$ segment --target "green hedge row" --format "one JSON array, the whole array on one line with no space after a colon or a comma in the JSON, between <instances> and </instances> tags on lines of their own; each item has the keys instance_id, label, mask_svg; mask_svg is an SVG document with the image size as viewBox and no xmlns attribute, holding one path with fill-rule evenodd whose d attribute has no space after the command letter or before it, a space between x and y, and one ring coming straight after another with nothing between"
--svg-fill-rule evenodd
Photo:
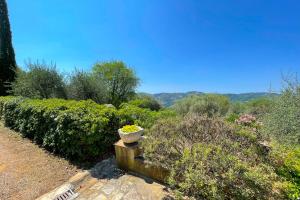
<instances>
[{"instance_id":1,"label":"green hedge row","mask_svg":"<svg viewBox=\"0 0 300 200\"><path fill-rule=\"evenodd\" d=\"M32 139L37 143L49 150L63 155L72 159L81 160L91 159L106 151L118 138L116 131L119 126L119 121L117 116L117 112L114 108L110 108L103 105L99 105L91 101L70 101L58 99L39 100L35 100L19 98L0 98L0 104L2 109L1 113L6 126L18 131L24 136Z\"/></svg>"},{"instance_id":2,"label":"green hedge row","mask_svg":"<svg viewBox=\"0 0 300 200\"><path fill-rule=\"evenodd\" d=\"M113 143L118 140L117 129L126 124L138 124L146 128L150 127L156 120L163 115L169 115L168 112L161 112L166 114L161 113L139 108L131 105L124 106L119 110L112 107L97 104L91 100L81 101L54 99L37 100L18 97L0 97L0 115L6 126L20 132L24 137L28 137L48 150L62 155L68 158L78 160L90 160L106 152L111 148Z\"/></svg>"}]
</instances>

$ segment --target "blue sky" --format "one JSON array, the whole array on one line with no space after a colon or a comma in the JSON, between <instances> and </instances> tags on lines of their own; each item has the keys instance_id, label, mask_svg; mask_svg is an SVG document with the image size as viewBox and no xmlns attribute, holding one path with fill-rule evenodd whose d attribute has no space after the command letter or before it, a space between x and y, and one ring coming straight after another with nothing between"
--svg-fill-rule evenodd
<instances>
[{"instance_id":1,"label":"blue sky","mask_svg":"<svg viewBox=\"0 0 300 200\"><path fill-rule=\"evenodd\" d=\"M67 74L75 68L89 70L96 61L122 60L134 68L141 81L139 91L154 93L159 92L168 92L197 91L225 93L230 92L234 93L264 91L268 91L270 87L276 91L280 90L282 73L300 72L300 0L206 0L101 0L36 0L8 0L13 37L13 41L18 64L23 67L26 60L37 60L54 61L60 71Z\"/></svg>"}]
</instances>

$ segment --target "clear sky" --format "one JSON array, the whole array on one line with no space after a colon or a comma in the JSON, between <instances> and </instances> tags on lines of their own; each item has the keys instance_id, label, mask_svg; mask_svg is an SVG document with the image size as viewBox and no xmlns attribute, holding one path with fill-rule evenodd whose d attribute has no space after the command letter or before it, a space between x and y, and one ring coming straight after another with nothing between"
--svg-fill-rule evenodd
<instances>
[{"instance_id":1,"label":"clear sky","mask_svg":"<svg viewBox=\"0 0 300 200\"><path fill-rule=\"evenodd\" d=\"M96 61L122 60L134 68L141 81L139 91L154 93L159 92L176 92L189 91L218 92L223 93L228 92L239 93L244 92L267 91L271 86L273 90L279 90L281 83L281 73L300 72L300 0L294 0L149 0L7 0L9 8L13 37L13 41L18 64L23 67L26 59L36 60L55 61L60 72L69 73L75 68L89 70Z\"/></svg>"}]
</instances>

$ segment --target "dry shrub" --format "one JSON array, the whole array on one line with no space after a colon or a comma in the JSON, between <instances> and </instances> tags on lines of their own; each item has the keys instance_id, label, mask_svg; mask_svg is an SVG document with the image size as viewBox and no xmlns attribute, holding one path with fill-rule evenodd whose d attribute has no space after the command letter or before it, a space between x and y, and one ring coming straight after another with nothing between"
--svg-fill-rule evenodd
<instances>
[{"instance_id":1,"label":"dry shrub","mask_svg":"<svg viewBox=\"0 0 300 200\"><path fill-rule=\"evenodd\" d=\"M264 150L258 141L259 136L254 132L249 129L238 126L229 125L218 118L209 118L204 116L188 115L183 118L167 119L160 121L153 126L148 135L148 139L143 143L146 158L154 163L159 164L171 171L168 183L175 188L182 194L198 199L278 199L285 197L281 195L282 191L282 185L272 166L270 165Z\"/></svg>"}]
</instances>

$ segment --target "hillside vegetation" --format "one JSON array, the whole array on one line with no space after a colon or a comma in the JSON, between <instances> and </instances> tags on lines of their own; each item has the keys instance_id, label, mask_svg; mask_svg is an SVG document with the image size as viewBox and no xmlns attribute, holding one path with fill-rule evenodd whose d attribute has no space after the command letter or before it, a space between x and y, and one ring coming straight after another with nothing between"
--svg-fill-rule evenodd
<instances>
[{"instance_id":1,"label":"hillside vegetation","mask_svg":"<svg viewBox=\"0 0 300 200\"><path fill-rule=\"evenodd\" d=\"M160 102L163 106L167 107L171 106L177 101L191 95L201 95L206 93L192 91L194 92L178 93L161 93L153 94L153 97ZM274 93L258 92L254 92L252 93L230 94L221 94L225 96L226 96L233 102L245 102L250 101L254 99L265 97L271 97L278 96L278 94Z\"/></svg>"},{"instance_id":2,"label":"hillside vegetation","mask_svg":"<svg viewBox=\"0 0 300 200\"><path fill-rule=\"evenodd\" d=\"M244 103L231 101L228 97L220 95L191 95L176 102L172 107L179 115L174 118L165 118L155 123L148 132L148 139L143 142L146 159L172 171L167 181L177 193L178 200L187 197L198 199L298 199L300 195L300 145L299 128L300 120L299 116L300 110L299 98L300 94L300 85L296 82L283 89L280 96L255 99Z\"/></svg>"}]
</instances>

